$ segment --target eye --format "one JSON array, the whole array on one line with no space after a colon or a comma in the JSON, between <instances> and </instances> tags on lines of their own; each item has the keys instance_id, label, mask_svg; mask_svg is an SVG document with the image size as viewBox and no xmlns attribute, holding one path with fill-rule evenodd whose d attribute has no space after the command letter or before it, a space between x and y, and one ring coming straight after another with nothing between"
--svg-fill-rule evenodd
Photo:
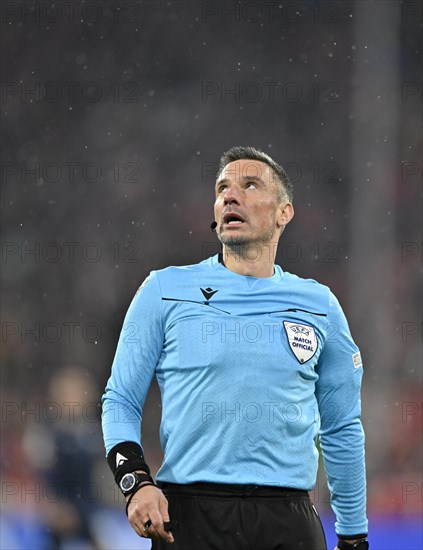
<instances>
[{"instance_id":1,"label":"eye","mask_svg":"<svg viewBox=\"0 0 423 550\"><path fill-rule=\"evenodd\" d=\"M256 183L252 181L246 183L246 188L250 188L248 187L253 186L255 188L257 187Z\"/></svg>"},{"instance_id":2,"label":"eye","mask_svg":"<svg viewBox=\"0 0 423 550\"><path fill-rule=\"evenodd\" d=\"M225 189L227 188L227 185L224 184L219 186L218 186L217 190L219 194L220 193Z\"/></svg>"}]
</instances>

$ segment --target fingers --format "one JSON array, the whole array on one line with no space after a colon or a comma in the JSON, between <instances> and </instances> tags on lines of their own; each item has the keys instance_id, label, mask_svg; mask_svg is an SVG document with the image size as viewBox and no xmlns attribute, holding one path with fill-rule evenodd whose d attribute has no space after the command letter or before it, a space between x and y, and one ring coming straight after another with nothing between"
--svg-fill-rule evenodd
<instances>
[{"instance_id":1,"label":"fingers","mask_svg":"<svg viewBox=\"0 0 423 550\"><path fill-rule=\"evenodd\" d=\"M142 536L146 538L159 538L157 533L154 528L150 519L149 519L144 522L144 523L142 531Z\"/></svg>"},{"instance_id":2,"label":"fingers","mask_svg":"<svg viewBox=\"0 0 423 550\"><path fill-rule=\"evenodd\" d=\"M128 509L128 517L132 526L139 536L147 538L157 539L162 538L169 542L175 542L172 533L166 531L164 522L170 523L168 511L168 504L167 500L161 491L156 487L146 487L137 492L132 499Z\"/></svg>"},{"instance_id":3,"label":"fingers","mask_svg":"<svg viewBox=\"0 0 423 550\"><path fill-rule=\"evenodd\" d=\"M159 537L161 537L169 542L174 542L174 538L171 532L167 531L165 528L165 523L170 524L170 519L168 511L168 502L162 493L160 497L158 504L158 509L150 513L150 518L152 522L152 526ZM149 533L151 530L149 528Z\"/></svg>"},{"instance_id":4,"label":"fingers","mask_svg":"<svg viewBox=\"0 0 423 550\"><path fill-rule=\"evenodd\" d=\"M168 502L165 496L163 495L159 502L159 511L162 517L163 525L163 531L165 535L164 537L170 542L174 542L174 538L170 528L171 524L168 509Z\"/></svg>"},{"instance_id":5,"label":"fingers","mask_svg":"<svg viewBox=\"0 0 423 550\"><path fill-rule=\"evenodd\" d=\"M137 534L137 535L141 537L145 537L146 535L143 528L143 524L142 522L136 523L135 521L131 520L130 521L131 525Z\"/></svg>"},{"instance_id":6,"label":"fingers","mask_svg":"<svg viewBox=\"0 0 423 550\"><path fill-rule=\"evenodd\" d=\"M158 538L158 535L153 528L151 520L147 518L143 521L140 521L132 519L131 518L130 522L133 528L138 535L138 536L146 538Z\"/></svg>"},{"instance_id":7,"label":"fingers","mask_svg":"<svg viewBox=\"0 0 423 550\"><path fill-rule=\"evenodd\" d=\"M173 543L174 541L173 535L165 529L165 523L170 524L170 522L164 522L160 515L156 515L158 516L153 520L148 520L145 522L141 531L141 536L147 538L151 538L157 540L161 538L165 539L168 542Z\"/></svg>"}]
</instances>

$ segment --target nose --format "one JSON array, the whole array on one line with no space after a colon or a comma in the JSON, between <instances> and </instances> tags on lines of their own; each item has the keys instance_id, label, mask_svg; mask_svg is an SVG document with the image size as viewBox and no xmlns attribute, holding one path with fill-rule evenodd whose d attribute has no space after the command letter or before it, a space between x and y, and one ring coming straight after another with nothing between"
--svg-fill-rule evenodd
<instances>
[{"instance_id":1,"label":"nose","mask_svg":"<svg viewBox=\"0 0 423 550\"><path fill-rule=\"evenodd\" d=\"M226 192L224 195L224 205L236 203L234 204L240 204L239 197L239 193L234 186L231 186Z\"/></svg>"}]
</instances>

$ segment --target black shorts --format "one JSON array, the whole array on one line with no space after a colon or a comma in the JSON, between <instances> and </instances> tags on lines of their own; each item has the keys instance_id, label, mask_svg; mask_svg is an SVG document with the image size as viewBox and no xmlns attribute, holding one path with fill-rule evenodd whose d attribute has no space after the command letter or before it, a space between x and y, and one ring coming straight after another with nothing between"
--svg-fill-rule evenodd
<instances>
[{"instance_id":1,"label":"black shorts","mask_svg":"<svg viewBox=\"0 0 423 550\"><path fill-rule=\"evenodd\" d=\"M307 491L274 487L201 483L182 485L162 483L160 485L169 503L170 520L174 525L173 531L175 542L171 546L163 540L153 541L152 550L327 550L325 537L320 519Z\"/></svg>"}]
</instances>

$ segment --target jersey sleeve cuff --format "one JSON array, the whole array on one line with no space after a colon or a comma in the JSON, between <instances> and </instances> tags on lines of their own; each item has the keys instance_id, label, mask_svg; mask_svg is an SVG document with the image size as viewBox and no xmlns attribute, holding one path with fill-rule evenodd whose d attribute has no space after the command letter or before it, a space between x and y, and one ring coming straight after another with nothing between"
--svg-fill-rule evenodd
<instances>
[{"instance_id":1,"label":"jersey sleeve cuff","mask_svg":"<svg viewBox=\"0 0 423 550\"><path fill-rule=\"evenodd\" d=\"M342 524L337 522L335 524L335 531L339 539L353 539L366 538L368 531L368 521L364 520L362 523L358 523L353 525Z\"/></svg>"},{"instance_id":2,"label":"jersey sleeve cuff","mask_svg":"<svg viewBox=\"0 0 423 550\"><path fill-rule=\"evenodd\" d=\"M357 533L347 535L343 534L337 534L338 539L342 540L357 539L362 539L367 538L368 534L367 531L366 533L362 533L356 534Z\"/></svg>"}]
</instances>

